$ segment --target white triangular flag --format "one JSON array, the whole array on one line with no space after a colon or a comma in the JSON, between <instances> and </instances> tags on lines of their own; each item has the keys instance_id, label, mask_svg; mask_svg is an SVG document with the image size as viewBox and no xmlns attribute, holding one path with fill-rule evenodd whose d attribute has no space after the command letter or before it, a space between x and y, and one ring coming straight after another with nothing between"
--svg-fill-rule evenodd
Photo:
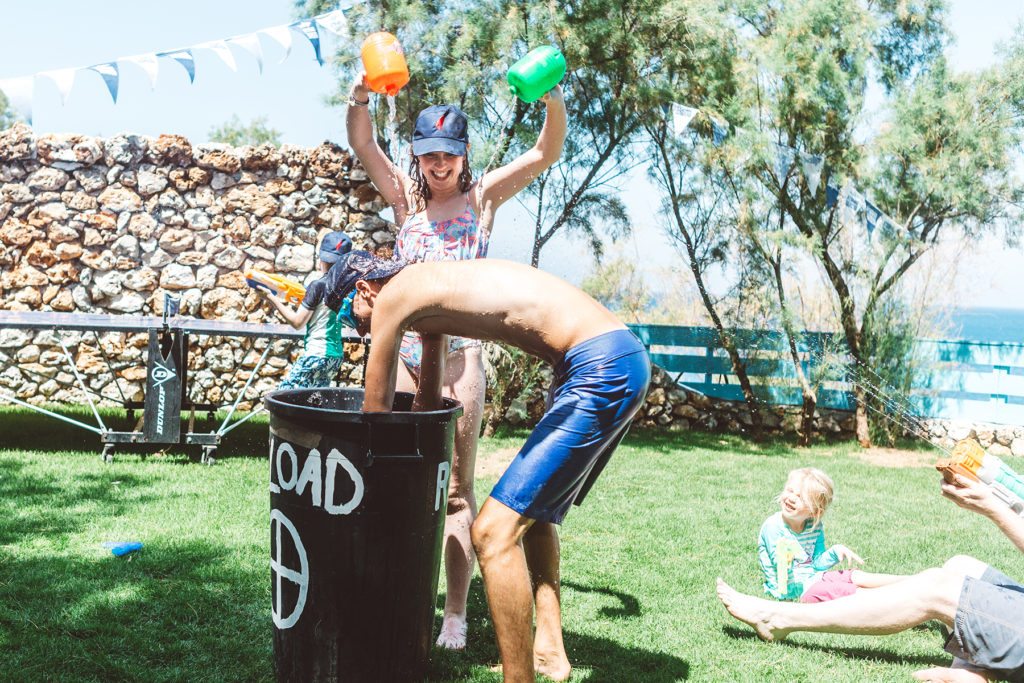
<instances>
[{"instance_id":1,"label":"white triangular flag","mask_svg":"<svg viewBox=\"0 0 1024 683\"><path fill-rule=\"evenodd\" d=\"M811 197L815 197L819 186L824 164L824 158L820 155L801 154L800 158L806 184Z\"/></svg>"},{"instance_id":2,"label":"white triangular flag","mask_svg":"<svg viewBox=\"0 0 1024 683\"><path fill-rule=\"evenodd\" d=\"M32 109L34 90L34 77L29 76L0 81L0 89L7 98L9 106L15 110L27 123L32 124Z\"/></svg>"},{"instance_id":3,"label":"white triangular flag","mask_svg":"<svg viewBox=\"0 0 1024 683\"><path fill-rule=\"evenodd\" d=\"M151 89L155 89L157 83L159 68L159 62L155 54L152 53L121 58L121 61L132 63L141 68L146 74L151 85Z\"/></svg>"},{"instance_id":4,"label":"white triangular flag","mask_svg":"<svg viewBox=\"0 0 1024 683\"><path fill-rule=\"evenodd\" d=\"M263 58L262 47L256 34L247 34L229 39L229 42L236 45L252 56L253 56L257 63L259 73L262 73L263 65Z\"/></svg>"},{"instance_id":5,"label":"white triangular flag","mask_svg":"<svg viewBox=\"0 0 1024 683\"><path fill-rule=\"evenodd\" d=\"M780 186L784 184L788 176L794 160L795 150L781 143L774 143L776 155L774 169L777 180Z\"/></svg>"},{"instance_id":6,"label":"white triangular flag","mask_svg":"<svg viewBox=\"0 0 1024 683\"><path fill-rule=\"evenodd\" d=\"M292 33L288 25L272 27L258 31L270 38L284 49L284 54L279 63L282 62L289 56L292 45Z\"/></svg>"},{"instance_id":7,"label":"white triangular flag","mask_svg":"<svg viewBox=\"0 0 1024 683\"><path fill-rule=\"evenodd\" d=\"M699 111L699 109L673 103L672 106L673 127L675 135L680 136Z\"/></svg>"},{"instance_id":8,"label":"white triangular flag","mask_svg":"<svg viewBox=\"0 0 1024 683\"><path fill-rule=\"evenodd\" d=\"M211 41L194 46L196 47L210 50L231 70L237 73L237 65L229 47L224 40Z\"/></svg>"},{"instance_id":9,"label":"white triangular flag","mask_svg":"<svg viewBox=\"0 0 1024 683\"><path fill-rule=\"evenodd\" d=\"M348 23L341 9L337 9L315 17L314 20L323 28L337 36L341 36L347 33L348 27Z\"/></svg>"},{"instance_id":10,"label":"white triangular flag","mask_svg":"<svg viewBox=\"0 0 1024 683\"><path fill-rule=\"evenodd\" d=\"M65 105L68 96L72 88L76 74L79 69L71 68L40 72L38 75L46 78L53 82L60 94L62 105Z\"/></svg>"}]
</instances>

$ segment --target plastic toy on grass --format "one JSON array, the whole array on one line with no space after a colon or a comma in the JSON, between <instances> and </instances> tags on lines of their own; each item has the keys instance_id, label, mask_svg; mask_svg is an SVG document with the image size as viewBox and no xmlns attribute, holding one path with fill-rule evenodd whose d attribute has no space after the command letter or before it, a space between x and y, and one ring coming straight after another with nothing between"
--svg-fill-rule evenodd
<instances>
[{"instance_id":1,"label":"plastic toy on grass","mask_svg":"<svg viewBox=\"0 0 1024 683\"><path fill-rule=\"evenodd\" d=\"M256 270L248 270L244 275L247 283L250 287L264 289L279 297L296 304L300 304L305 295L305 288L299 283L279 275Z\"/></svg>"},{"instance_id":2,"label":"plastic toy on grass","mask_svg":"<svg viewBox=\"0 0 1024 683\"><path fill-rule=\"evenodd\" d=\"M528 104L541 98L561 81L565 74L567 66L564 56L556 47L548 45L539 47L532 50L514 64L509 70L507 78L512 94Z\"/></svg>"},{"instance_id":3,"label":"plastic toy on grass","mask_svg":"<svg viewBox=\"0 0 1024 683\"><path fill-rule=\"evenodd\" d=\"M995 496L1005 503L1019 515L1024 516L1024 479L998 457L985 452L978 442L972 439L963 439L956 444L949 458L945 458L936 463L936 468L943 473L944 478L951 483L955 474L986 483L990 486Z\"/></svg>"},{"instance_id":4,"label":"plastic toy on grass","mask_svg":"<svg viewBox=\"0 0 1024 683\"><path fill-rule=\"evenodd\" d=\"M143 543L136 541L131 541L127 542L104 542L103 547L110 549L113 555L120 557L139 550L143 549Z\"/></svg>"},{"instance_id":5,"label":"plastic toy on grass","mask_svg":"<svg viewBox=\"0 0 1024 683\"><path fill-rule=\"evenodd\" d=\"M784 595L788 592L788 579L790 567L794 559L806 558L806 553L800 545L794 538L784 537L777 540L775 551L775 555L777 574L777 582L779 592Z\"/></svg>"},{"instance_id":6,"label":"plastic toy on grass","mask_svg":"<svg viewBox=\"0 0 1024 683\"><path fill-rule=\"evenodd\" d=\"M370 89L379 94L394 95L409 82L410 76L402 47L395 36L387 32L378 32L370 35L362 42L361 53L367 83Z\"/></svg>"}]
</instances>

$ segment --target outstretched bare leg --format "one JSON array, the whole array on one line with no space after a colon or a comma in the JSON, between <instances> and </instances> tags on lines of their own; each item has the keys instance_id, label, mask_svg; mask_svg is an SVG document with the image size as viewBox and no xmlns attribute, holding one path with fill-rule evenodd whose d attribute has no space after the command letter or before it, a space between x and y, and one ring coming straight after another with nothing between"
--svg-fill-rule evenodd
<instances>
[{"instance_id":1,"label":"outstretched bare leg","mask_svg":"<svg viewBox=\"0 0 1024 683\"><path fill-rule=\"evenodd\" d=\"M718 597L731 615L750 625L763 640L781 640L794 631L808 631L876 635L896 633L932 619L939 619L951 627L964 579L963 574L936 567L894 583L827 602L809 604L774 602L738 593L721 580L717 580Z\"/></svg>"},{"instance_id":2,"label":"outstretched bare leg","mask_svg":"<svg viewBox=\"0 0 1024 683\"><path fill-rule=\"evenodd\" d=\"M535 671L557 681L565 681L570 677L571 667L566 654L563 640L560 599L560 575L559 568L560 548L556 525L545 522L535 522L523 539L523 545L533 587L536 610L536 632L533 649Z\"/></svg>"}]
</instances>

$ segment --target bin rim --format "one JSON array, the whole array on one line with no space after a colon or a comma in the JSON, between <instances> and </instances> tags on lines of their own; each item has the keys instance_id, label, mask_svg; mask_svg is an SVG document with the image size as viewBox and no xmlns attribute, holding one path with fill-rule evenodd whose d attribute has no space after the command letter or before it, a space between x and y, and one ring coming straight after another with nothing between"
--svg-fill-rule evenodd
<instances>
[{"instance_id":1,"label":"bin rim","mask_svg":"<svg viewBox=\"0 0 1024 683\"><path fill-rule=\"evenodd\" d=\"M374 424L445 424L463 415L464 411L462 403L450 398L442 398L443 409L432 411L409 411L375 412L349 411L290 403L282 400L283 395L303 391L335 392L340 391L363 393L362 388L342 387L323 387L302 389L277 389L264 396L264 405L269 414L296 419L311 419L330 422ZM407 392L396 392L396 398L398 395L415 396Z\"/></svg>"}]
</instances>

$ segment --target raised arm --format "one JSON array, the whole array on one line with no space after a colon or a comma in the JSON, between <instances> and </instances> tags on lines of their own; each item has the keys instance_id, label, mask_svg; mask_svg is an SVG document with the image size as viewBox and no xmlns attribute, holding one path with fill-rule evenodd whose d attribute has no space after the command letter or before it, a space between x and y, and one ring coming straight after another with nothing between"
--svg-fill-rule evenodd
<instances>
[{"instance_id":1,"label":"raised arm","mask_svg":"<svg viewBox=\"0 0 1024 683\"><path fill-rule=\"evenodd\" d=\"M486 174L481 180L482 193L480 211L488 210L492 212L527 186L544 171L554 164L561 156L566 135L567 123L565 104L560 86L556 86L542 98L546 108L546 116L540 135L532 148L509 163Z\"/></svg>"},{"instance_id":2,"label":"raised arm","mask_svg":"<svg viewBox=\"0 0 1024 683\"><path fill-rule=\"evenodd\" d=\"M276 309L279 314L295 329L301 329L309 320L312 315L313 311L301 305L297 309L293 309L288 303L266 290L262 288L256 288L257 292Z\"/></svg>"},{"instance_id":3,"label":"raised arm","mask_svg":"<svg viewBox=\"0 0 1024 683\"><path fill-rule=\"evenodd\" d=\"M369 92L365 79L365 73L360 73L350 91L350 101L346 115L346 125L349 144L377 189L394 210L396 222L400 224L404 221L408 208L405 193L407 177L384 153L376 142L369 113Z\"/></svg>"}]
</instances>

